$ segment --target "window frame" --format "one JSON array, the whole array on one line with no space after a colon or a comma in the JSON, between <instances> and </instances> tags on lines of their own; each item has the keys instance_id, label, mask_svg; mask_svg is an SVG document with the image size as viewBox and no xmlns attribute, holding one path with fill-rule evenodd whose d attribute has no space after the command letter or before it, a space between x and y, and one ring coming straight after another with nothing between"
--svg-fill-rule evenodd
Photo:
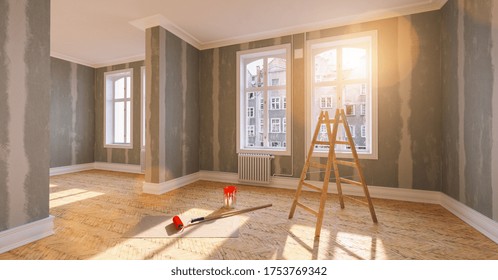
<instances>
[{"instance_id":1,"label":"window frame","mask_svg":"<svg viewBox=\"0 0 498 280\"><path fill-rule=\"evenodd\" d=\"M245 143L247 130L245 128L246 120L247 116L244 115L247 100L244 96L244 92L247 92L246 85L245 65L257 59L271 57L272 55L285 56L286 62L285 85L272 86L266 74L265 76L266 82L262 88L253 89L253 91L259 90L263 91L264 112L265 128L269 134L271 130L271 122L270 111L272 111L271 106L270 92L278 87L285 91L286 104L287 108L283 109L279 99L279 109L272 110L285 110L285 115L286 119L291 120L291 116L292 100L291 96L292 92L292 67L291 44L283 44L273 46L246 50L237 52L236 58L237 68L236 66L237 86L238 91L236 95L237 109L236 119L237 127L236 139L237 143L237 153L243 152L252 153L267 153L267 154L288 156L291 155L291 149L292 125L291 121L288 122L284 139L288 145L285 147L271 147L270 142L270 138L263 140L269 146L265 147L258 146L252 147L246 147Z\"/></svg>"},{"instance_id":2,"label":"window frame","mask_svg":"<svg viewBox=\"0 0 498 280\"><path fill-rule=\"evenodd\" d=\"M378 159L378 50L378 37L377 30L371 30L369 31L361 32L310 40L306 41L306 46L305 61L307 70L306 81L305 115L306 117L305 133L306 138L305 143L307 150L311 144L313 133L316 126L316 120L312 120L313 107L313 92L314 82L313 75L314 71L313 58L315 49L323 49L351 45L360 42L366 42L370 45L370 50L369 54L370 58L370 66L368 79L370 84L365 87L370 99L370 104L366 104L367 108L366 113L370 118L366 123L368 131L371 136L370 143L370 152L357 151L359 159ZM352 153L349 151L336 151L337 158L352 158ZM329 150L317 151L315 150L312 157L327 157ZM338 88L336 92L342 97L342 90ZM345 84L341 80L339 83ZM360 89L360 93L364 92Z\"/></svg>"},{"instance_id":3,"label":"window frame","mask_svg":"<svg viewBox=\"0 0 498 280\"><path fill-rule=\"evenodd\" d=\"M104 130L103 129L104 137L103 142L104 148L110 148L133 149L133 118L134 78L133 68L124 69L104 72L104 91L103 96L104 102L103 106L104 112L103 116ZM129 133L130 143L116 143L114 137L114 111L115 103L123 101L126 105L126 101L130 101L130 107L129 111L130 115L130 130L126 131L127 122L126 121L126 116L125 114L124 122L125 132ZM130 76L130 95L128 99L126 96L126 92L124 98L120 98L121 101L116 101L114 87L114 83L118 78L113 78L113 76ZM127 112L125 106L125 112ZM127 134L125 134L125 140Z\"/></svg>"}]
</instances>

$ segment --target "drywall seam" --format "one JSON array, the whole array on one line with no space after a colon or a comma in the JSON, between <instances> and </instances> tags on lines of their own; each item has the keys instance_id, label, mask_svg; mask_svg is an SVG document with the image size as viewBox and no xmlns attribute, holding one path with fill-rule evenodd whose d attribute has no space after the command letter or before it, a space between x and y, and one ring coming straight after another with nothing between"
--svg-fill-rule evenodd
<instances>
[{"instance_id":1,"label":"drywall seam","mask_svg":"<svg viewBox=\"0 0 498 280\"><path fill-rule=\"evenodd\" d=\"M186 46L187 48L186 42L182 40L181 43L181 70L182 102L182 109L183 107L182 114L182 154L182 176L187 175L187 163L188 165L187 158L188 153L187 136L187 121L186 123L187 115L187 107L188 105L186 100L187 98L187 51Z\"/></svg>"},{"instance_id":2,"label":"drywall seam","mask_svg":"<svg viewBox=\"0 0 498 280\"><path fill-rule=\"evenodd\" d=\"M7 126L10 134L9 144L10 152L7 159L7 182L9 197L9 214L8 227L12 228L19 225L24 224L28 217L25 209L26 203L26 196L24 186L26 178L29 172L29 165L24 144L24 128L27 96L26 75L26 64L24 60L27 37L27 20L25 11L26 1L11 1L10 14L7 26L7 34L6 51L10 59L8 66L8 83L7 92L10 93L8 101L9 108L16 108L16 110L10 110L10 121Z\"/></svg>"},{"instance_id":3,"label":"drywall seam","mask_svg":"<svg viewBox=\"0 0 498 280\"><path fill-rule=\"evenodd\" d=\"M71 118L71 136L70 134L71 140L71 164L74 165L76 164L77 152L78 148L77 147L77 143L76 138L77 140L76 123L76 115L78 94L77 89L77 64L73 63L70 63L70 69L71 73L70 78L71 87L70 85L71 104L72 111Z\"/></svg>"},{"instance_id":4,"label":"drywall seam","mask_svg":"<svg viewBox=\"0 0 498 280\"><path fill-rule=\"evenodd\" d=\"M465 164L466 158L464 140L464 111L465 106L464 101L464 85L465 87L464 78L464 54L465 54L463 37L464 38L464 0L458 0L458 25L457 25L458 59L457 67L458 67L457 73L458 79L458 109L459 123L458 127L459 135L459 178L460 182L459 183L459 199L462 203L466 203L465 188Z\"/></svg>"},{"instance_id":5,"label":"drywall seam","mask_svg":"<svg viewBox=\"0 0 498 280\"><path fill-rule=\"evenodd\" d=\"M213 170L220 170L220 166L219 157L220 153L219 132L219 123L220 119L219 112L220 108L219 103L219 60L219 49L217 48L213 50L213 69L212 73L213 77L213 91L212 89L213 95L213 134Z\"/></svg>"},{"instance_id":6,"label":"drywall seam","mask_svg":"<svg viewBox=\"0 0 498 280\"><path fill-rule=\"evenodd\" d=\"M492 155L491 170L498 170L498 116L494 114L498 114L498 80L495 75L498 73L498 46L495 45L498 44L498 5L496 2L492 2L493 7L492 10L492 48L491 52L492 56L492 62L494 75L493 87L492 110ZM498 175L495 171L491 173L492 191L492 217L496 222L498 219Z\"/></svg>"},{"instance_id":7,"label":"drywall seam","mask_svg":"<svg viewBox=\"0 0 498 280\"><path fill-rule=\"evenodd\" d=\"M412 148L411 141L411 137L409 127L409 121L411 113L410 104L410 99L412 92L411 83L412 85L412 78L411 71L413 68L412 56L411 23L410 18L408 15L405 21L403 17L398 20L398 70L400 74L399 89L399 94L401 103L400 110L402 126L400 145L400 151L398 159L398 184L400 188L412 188L413 182L413 160L411 152Z\"/></svg>"}]
</instances>

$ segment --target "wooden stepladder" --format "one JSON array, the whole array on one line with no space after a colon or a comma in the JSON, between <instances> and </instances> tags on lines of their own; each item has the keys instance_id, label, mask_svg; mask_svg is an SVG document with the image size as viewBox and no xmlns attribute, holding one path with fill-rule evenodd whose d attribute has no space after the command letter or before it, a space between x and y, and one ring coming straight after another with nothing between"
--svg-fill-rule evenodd
<instances>
[{"instance_id":1,"label":"wooden stepladder","mask_svg":"<svg viewBox=\"0 0 498 280\"><path fill-rule=\"evenodd\" d=\"M288 219L292 219L297 206L298 206L311 213L317 217L315 232L315 236L319 237L323 221L325 204L327 196L329 180L333 168L335 176L339 199L341 208L344 209L344 204L341 183L345 183L362 187L365 195L373 222L377 223L376 215L359 161L355 146L345 114L344 109L336 109L334 119L330 119L327 111L321 111L314 133L305 164L304 164L295 196ZM303 186L321 192L320 202L318 212L303 204L299 201ZM325 171L323 184L321 188L305 181L308 171L310 167L326 170ZM325 145L329 147L327 164L322 164L311 160L316 145ZM360 182L340 177L338 165L348 166L356 169L360 178ZM335 145L348 145L351 149L353 161L343 160L336 159ZM344 128L347 137L347 141L336 140L340 123ZM328 141L321 141L317 139L322 125L325 125L327 131Z\"/></svg>"}]
</instances>

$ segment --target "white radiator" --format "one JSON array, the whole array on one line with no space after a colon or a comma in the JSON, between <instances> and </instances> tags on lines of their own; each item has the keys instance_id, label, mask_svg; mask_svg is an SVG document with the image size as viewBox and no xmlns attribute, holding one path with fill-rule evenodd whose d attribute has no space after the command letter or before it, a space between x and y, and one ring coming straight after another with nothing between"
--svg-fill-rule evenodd
<instances>
[{"instance_id":1,"label":"white radiator","mask_svg":"<svg viewBox=\"0 0 498 280\"><path fill-rule=\"evenodd\" d=\"M240 182L250 183L265 184L269 184L271 179L271 160L274 156L266 154L252 154L238 153L238 176Z\"/></svg>"}]
</instances>

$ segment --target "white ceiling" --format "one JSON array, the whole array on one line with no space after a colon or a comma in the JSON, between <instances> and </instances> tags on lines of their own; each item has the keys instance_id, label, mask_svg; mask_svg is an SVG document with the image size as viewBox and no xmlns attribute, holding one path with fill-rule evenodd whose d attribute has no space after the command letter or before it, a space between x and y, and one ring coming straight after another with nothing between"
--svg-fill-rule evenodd
<instances>
[{"instance_id":1,"label":"white ceiling","mask_svg":"<svg viewBox=\"0 0 498 280\"><path fill-rule=\"evenodd\" d=\"M448 0L270 0L115 0L51 0L51 52L52 56L94 67L102 66L143 59L145 51L145 28L157 25L161 25L199 49L204 49L238 43L330 27L438 9Z\"/></svg>"}]
</instances>

